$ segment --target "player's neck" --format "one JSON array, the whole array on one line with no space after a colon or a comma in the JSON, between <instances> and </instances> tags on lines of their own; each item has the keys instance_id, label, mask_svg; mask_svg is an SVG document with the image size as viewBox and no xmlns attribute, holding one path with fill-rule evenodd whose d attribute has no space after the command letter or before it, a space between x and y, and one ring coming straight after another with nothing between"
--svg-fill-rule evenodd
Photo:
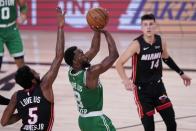
<instances>
[{"instance_id":1,"label":"player's neck","mask_svg":"<svg viewBox=\"0 0 196 131\"><path fill-rule=\"evenodd\" d=\"M143 37L146 42L152 45L153 44L155 40L155 36L153 34L152 36L148 36L144 35Z\"/></svg>"}]
</instances>

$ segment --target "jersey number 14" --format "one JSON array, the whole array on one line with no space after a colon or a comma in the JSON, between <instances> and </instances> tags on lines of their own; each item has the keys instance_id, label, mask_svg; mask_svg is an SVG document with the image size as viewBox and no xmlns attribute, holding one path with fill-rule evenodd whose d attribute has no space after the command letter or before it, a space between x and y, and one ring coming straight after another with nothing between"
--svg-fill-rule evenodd
<instances>
[{"instance_id":1,"label":"jersey number 14","mask_svg":"<svg viewBox=\"0 0 196 131\"><path fill-rule=\"evenodd\" d=\"M158 68L159 64L159 59L153 61L151 61L151 65L150 69L157 68Z\"/></svg>"}]
</instances>

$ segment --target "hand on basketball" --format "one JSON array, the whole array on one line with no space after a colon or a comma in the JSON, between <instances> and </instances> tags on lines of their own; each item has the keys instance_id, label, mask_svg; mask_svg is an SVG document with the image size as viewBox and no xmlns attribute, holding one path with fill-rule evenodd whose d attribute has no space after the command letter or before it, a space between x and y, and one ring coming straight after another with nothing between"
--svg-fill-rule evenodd
<instances>
[{"instance_id":1,"label":"hand on basketball","mask_svg":"<svg viewBox=\"0 0 196 131\"><path fill-rule=\"evenodd\" d=\"M90 26L90 28L94 31L99 32L100 30L101 29L94 27L96 26Z\"/></svg>"},{"instance_id":2,"label":"hand on basketball","mask_svg":"<svg viewBox=\"0 0 196 131\"><path fill-rule=\"evenodd\" d=\"M185 74L181 75L181 77L183 80L185 86L190 86L191 82L191 78L189 77Z\"/></svg>"},{"instance_id":3,"label":"hand on basketball","mask_svg":"<svg viewBox=\"0 0 196 131\"><path fill-rule=\"evenodd\" d=\"M105 34L106 32L107 34L107 30L105 30L101 29L100 31Z\"/></svg>"},{"instance_id":4,"label":"hand on basketball","mask_svg":"<svg viewBox=\"0 0 196 131\"><path fill-rule=\"evenodd\" d=\"M65 19L64 21L65 17L65 11L61 11L63 10L59 7L56 8L57 12L57 16L58 24L59 27L63 27L65 23Z\"/></svg>"},{"instance_id":5,"label":"hand on basketball","mask_svg":"<svg viewBox=\"0 0 196 131\"><path fill-rule=\"evenodd\" d=\"M124 85L126 89L126 90L133 91L133 90L135 87L135 86L131 80L127 79L128 80L123 80L122 82Z\"/></svg>"},{"instance_id":6,"label":"hand on basketball","mask_svg":"<svg viewBox=\"0 0 196 131\"><path fill-rule=\"evenodd\" d=\"M109 20L109 15L107 11L106 10L106 9L99 7L95 8L93 8L89 10L86 16L86 19L88 24L91 28L91 29L95 30L93 29L103 29L107 24Z\"/></svg>"}]
</instances>

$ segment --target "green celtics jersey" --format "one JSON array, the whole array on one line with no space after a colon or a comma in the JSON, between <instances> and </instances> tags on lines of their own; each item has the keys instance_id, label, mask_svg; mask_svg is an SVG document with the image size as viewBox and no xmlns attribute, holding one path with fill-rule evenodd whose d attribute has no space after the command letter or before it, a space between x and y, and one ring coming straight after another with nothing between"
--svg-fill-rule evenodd
<instances>
[{"instance_id":1,"label":"green celtics jersey","mask_svg":"<svg viewBox=\"0 0 196 131\"><path fill-rule=\"evenodd\" d=\"M100 111L102 110L103 102L103 91L102 86L99 81L99 83L95 89L91 89L87 88L85 82L86 84L86 70L82 70L74 74L73 72L72 74L72 68L70 68L68 75L69 76L69 80L71 84L73 87L75 97L77 102L78 110L81 114L86 114L90 112L96 111Z\"/></svg>"},{"instance_id":2,"label":"green celtics jersey","mask_svg":"<svg viewBox=\"0 0 196 131\"><path fill-rule=\"evenodd\" d=\"M8 24L16 20L17 16L16 1L17 0L0 0L0 24Z\"/></svg>"}]
</instances>

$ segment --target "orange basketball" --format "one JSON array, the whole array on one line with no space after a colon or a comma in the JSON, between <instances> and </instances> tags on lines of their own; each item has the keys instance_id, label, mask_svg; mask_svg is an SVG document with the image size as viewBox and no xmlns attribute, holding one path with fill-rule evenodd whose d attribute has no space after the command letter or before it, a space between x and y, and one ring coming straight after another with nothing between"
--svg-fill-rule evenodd
<instances>
[{"instance_id":1,"label":"orange basketball","mask_svg":"<svg viewBox=\"0 0 196 131\"><path fill-rule=\"evenodd\" d=\"M98 29L102 29L107 25L109 18L109 16L106 10L100 7L96 8L93 8L89 10L86 17L87 21L87 22L89 25L89 26L93 27L92 26Z\"/></svg>"}]
</instances>

